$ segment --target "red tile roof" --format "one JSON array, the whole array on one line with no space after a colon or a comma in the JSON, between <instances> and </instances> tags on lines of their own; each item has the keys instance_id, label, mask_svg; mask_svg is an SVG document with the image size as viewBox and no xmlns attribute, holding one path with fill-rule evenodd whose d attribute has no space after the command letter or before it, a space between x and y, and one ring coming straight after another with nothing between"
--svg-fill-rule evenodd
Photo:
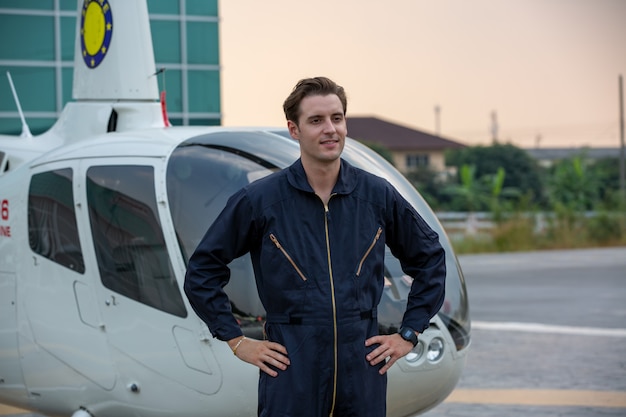
<instances>
[{"instance_id":1,"label":"red tile roof","mask_svg":"<svg viewBox=\"0 0 626 417\"><path fill-rule=\"evenodd\" d=\"M390 150L440 150L465 147L467 146L455 141L403 126L374 117L361 117L347 116L348 136L359 141L381 144Z\"/></svg>"}]
</instances>

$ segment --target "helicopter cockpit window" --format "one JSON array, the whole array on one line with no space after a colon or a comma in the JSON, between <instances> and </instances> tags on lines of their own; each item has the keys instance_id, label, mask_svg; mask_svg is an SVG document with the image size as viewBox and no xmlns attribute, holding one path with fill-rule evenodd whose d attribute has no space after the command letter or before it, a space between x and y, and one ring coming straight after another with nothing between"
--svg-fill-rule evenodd
<instances>
[{"instance_id":1,"label":"helicopter cockpit window","mask_svg":"<svg viewBox=\"0 0 626 417\"><path fill-rule=\"evenodd\" d=\"M244 186L271 173L272 169L248 158L230 151L201 145L192 145L177 148L173 153L168 166L167 179L167 186L169 203L174 224L186 263L208 228L225 206L229 197Z\"/></svg>"},{"instance_id":2,"label":"helicopter cockpit window","mask_svg":"<svg viewBox=\"0 0 626 417\"><path fill-rule=\"evenodd\" d=\"M68 168L36 174L32 177L29 189L28 208L29 243L31 248L34 252L70 269L81 274L85 272L85 267L78 232L74 207L74 200L72 186L72 170Z\"/></svg>"},{"instance_id":3,"label":"helicopter cockpit window","mask_svg":"<svg viewBox=\"0 0 626 417\"><path fill-rule=\"evenodd\" d=\"M172 217L183 256L186 263L209 227L224 207L229 197L244 186L277 170L273 164L232 148L205 144L195 144L179 147L173 152L168 165L167 174L168 199ZM232 279L225 289L231 300L231 306L245 334L250 337L263 338L263 329L259 318L264 315L264 310L254 288L255 284L251 261L248 254L234 260L230 265Z\"/></svg>"},{"instance_id":4,"label":"helicopter cockpit window","mask_svg":"<svg viewBox=\"0 0 626 417\"><path fill-rule=\"evenodd\" d=\"M157 212L157 205L154 184L154 169L150 166L94 166L87 171L87 193L90 220L100 275L103 285L112 290L139 302L177 316L186 317L187 313L182 298L170 261Z\"/></svg>"}]
</instances>

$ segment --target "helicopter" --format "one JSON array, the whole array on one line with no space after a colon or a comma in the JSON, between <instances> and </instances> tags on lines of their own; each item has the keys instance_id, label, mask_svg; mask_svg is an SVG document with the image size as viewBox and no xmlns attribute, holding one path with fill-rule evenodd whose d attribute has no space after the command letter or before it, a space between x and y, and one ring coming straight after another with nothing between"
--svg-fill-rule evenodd
<instances>
[{"instance_id":1,"label":"helicopter","mask_svg":"<svg viewBox=\"0 0 626 417\"><path fill-rule=\"evenodd\" d=\"M74 64L73 101L66 104L55 124L45 133L32 137L24 121L22 136L0 135L0 403L51 416L98 417L120 416L157 417L170 415L187 416L256 416L258 369L236 358L226 343L213 339L206 325L196 316L182 290L187 261L202 237L233 193L247 184L286 167L299 157L299 146L282 127L171 126L164 101L158 89L146 1L79 0ZM446 254L446 296L443 306L420 337L418 345L388 372L388 417L400 417L422 413L441 403L453 390L461 376L471 344L471 326L465 279L449 240L437 217L416 189L388 161L355 140L347 138L342 158L391 182L438 233ZM226 289L245 336L261 338L265 313L257 295L251 261L246 255L230 264L232 277ZM387 248L385 260L385 286L378 313L379 329L383 334L398 331L411 281Z\"/></svg>"}]
</instances>

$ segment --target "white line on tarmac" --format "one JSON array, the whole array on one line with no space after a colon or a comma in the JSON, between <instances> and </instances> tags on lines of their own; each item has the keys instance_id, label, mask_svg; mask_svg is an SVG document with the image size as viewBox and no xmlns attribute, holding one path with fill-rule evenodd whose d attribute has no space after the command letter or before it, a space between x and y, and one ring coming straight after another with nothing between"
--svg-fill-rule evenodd
<instances>
[{"instance_id":1,"label":"white line on tarmac","mask_svg":"<svg viewBox=\"0 0 626 417\"><path fill-rule=\"evenodd\" d=\"M565 326L534 323L506 322L496 322L472 321L471 325L473 329L484 330L511 331L556 334L563 334L581 336L595 336L618 337L626 337L626 329L597 328L593 327L587 327Z\"/></svg>"}]
</instances>

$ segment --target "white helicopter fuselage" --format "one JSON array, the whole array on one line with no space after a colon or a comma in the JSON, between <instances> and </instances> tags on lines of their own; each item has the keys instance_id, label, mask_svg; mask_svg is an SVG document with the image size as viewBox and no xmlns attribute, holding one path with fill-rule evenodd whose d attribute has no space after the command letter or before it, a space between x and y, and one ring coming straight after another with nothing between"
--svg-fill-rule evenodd
<instances>
[{"instance_id":1,"label":"white helicopter fuselage","mask_svg":"<svg viewBox=\"0 0 626 417\"><path fill-rule=\"evenodd\" d=\"M205 324L195 315L182 290L188 255L229 195L243 184L289 164L299 156L298 144L277 128L169 127L158 98L151 52L147 7L143 2L108 1L79 3L79 8L107 6L107 13L113 13L116 32L101 65L90 69L83 64L79 22L74 87L76 102L67 104L55 126L37 137L0 137L0 402L53 416L88 415L96 416L256 416L258 368L239 360L225 343L212 338ZM459 380L470 344L467 296L462 273L440 223L412 186L383 159L355 141L347 140L344 156L353 163L391 180L440 234L445 248L448 273L445 305L420 338L419 347L389 370L388 416L397 417L423 412L442 402ZM248 259L241 259L226 290L246 317L242 317L242 328L252 336L259 334L263 314ZM382 303L381 322L389 332L399 323L410 283L389 255L389 274Z\"/></svg>"}]
</instances>

